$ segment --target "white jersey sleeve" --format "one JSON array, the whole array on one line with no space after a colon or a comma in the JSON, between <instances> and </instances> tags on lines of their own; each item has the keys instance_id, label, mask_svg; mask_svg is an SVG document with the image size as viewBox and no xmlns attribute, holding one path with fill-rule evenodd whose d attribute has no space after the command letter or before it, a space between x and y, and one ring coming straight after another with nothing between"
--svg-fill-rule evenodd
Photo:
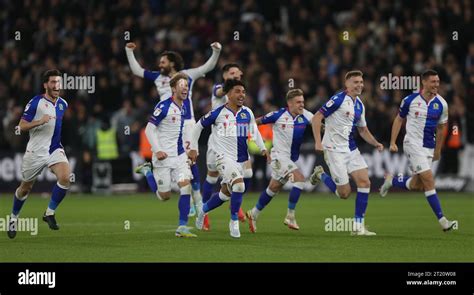
<instances>
[{"instance_id":1,"label":"white jersey sleeve","mask_svg":"<svg viewBox=\"0 0 474 295\"><path fill-rule=\"evenodd\" d=\"M360 104L359 104L362 108L362 112L360 118L355 124L358 127L366 127L367 125L365 117L365 107L362 102L359 98L357 98L360 102Z\"/></svg>"},{"instance_id":2,"label":"white jersey sleeve","mask_svg":"<svg viewBox=\"0 0 474 295\"><path fill-rule=\"evenodd\" d=\"M305 109L304 110L303 115L310 123L310 125L313 117L313 113L312 113L309 111Z\"/></svg>"},{"instance_id":3,"label":"white jersey sleeve","mask_svg":"<svg viewBox=\"0 0 474 295\"><path fill-rule=\"evenodd\" d=\"M144 74L145 70L140 66L135 57L132 49L125 47L127 58L131 69L133 74L142 78L144 77Z\"/></svg>"},{"instance_id":4,"label":"white jersey sleeve","mask_svg":"<svg viewBox=\"0 0 474 295\"><path fill-rule=\"evenodd\" d=\"M443 124L447 123L448 119L448 107L447 103L444 99L440 99L443 109L442 113L438 122L438 124Z\"/></svg>"},{"instance_id":5,"label":"white jersey sleeve","mask_svg":"<svg viewBox=\"0 0 474 295\"><path fill-rule=\"evenodd\" d=\"M206 76L204 75L214 69L217 63L220 54L220 50L213 49L212 55L211 56L206 62L206 63L196 68L188 69L182 71L189 76L192 80L196 80L197 79Z\"/></svg>"}]
</instances>

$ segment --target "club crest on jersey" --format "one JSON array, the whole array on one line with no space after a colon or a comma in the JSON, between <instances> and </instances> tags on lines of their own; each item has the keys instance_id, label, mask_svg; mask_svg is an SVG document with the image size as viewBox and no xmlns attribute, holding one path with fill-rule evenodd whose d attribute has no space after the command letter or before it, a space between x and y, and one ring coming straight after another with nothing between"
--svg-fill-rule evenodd
<instances>
[{"instance_id":1,"label":"club crest on jersey","mask_svg":"<svg viewBox=\"0 0 474 295\"><path fill-rule=\"evenodd\" d=\"M303 123L303 121L304 121L302 117L299 117L297 121L299 123Z\"/></svg>"},{"instance_id":2,"label":"club crest on jersey","mask_svg":"<svg viewBox=\"0 0 474 295\"><path fill-rule=\"evenodd\" d=\"M247 117L246 113L241 113L241 115L240 115L242 119L246 119Z\"/></svg>"},{"instance_id":3,"label":"club crest on jersey","mask_svg":"<svg viewBox=\"0 0 474 295\"><path fill-rule=\"evenodd\" d=\"M63 104L59 104L59 109L62 111L64 109Z\"/></svg>"},{"instance_id":4,"label":"club crest on jersey","mask_svg":"<svg viewBox=\"0 0 474 295\"><path fill-rule=\"evenodd\" d=\"M438 110L439 108L439 104L438 103L434 103L433 108L434 110Z\"/></svg>"}]
</instances>

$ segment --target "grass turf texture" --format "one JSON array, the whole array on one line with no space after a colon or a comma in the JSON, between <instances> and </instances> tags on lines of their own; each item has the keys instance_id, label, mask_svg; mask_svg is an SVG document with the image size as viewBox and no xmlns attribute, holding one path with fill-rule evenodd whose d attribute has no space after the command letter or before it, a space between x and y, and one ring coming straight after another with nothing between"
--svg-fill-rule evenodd
<instances>
[{"instance_id":1,"label":"grass turf texture","mask_svg":"<svg viewBox=\"0 0 474 295\"><path fill-rule=\"evenodd\" d=\"M340 200L328 194L303 194L297 206L297 220L302 230L296 231L288 229L283 223L287 208L288 194L283 192L276 196L260 215L258 222L258 232L252 235L248 230L248 223L241 224L242 237L237 240L230 238L228 228L229 214L228 203L210 213L211 232L192 231L199 236L193 239L178 238L174 236L178 214L176 193L169 202L160 202L151 194L143 194L116 196L84 195L68 195L56 212L60 231L51 231L41 219L49 200L35 195L30 196L24 206L20 217L38 217L38 235L33 236L28 232L18 232L16 239L10 241L5 232L0 233L0 262L461 262L474 262L474 199L472 195L459 193L439 193L441 204L447 217L459 220L459 230L446 233L442 231L423 194L419 193L400 194L391 193L384 199L375 193L371 193L366 219L369 228L378 234L374 237L353 237L347 232L328 232L324 231L326 218L339 217L353 217L355 194L348 200ZM12 206L12 197L3 195L0 199L1 217L5 218ZM259 195L254 193L244 196L243 208L248 211L255 203ZM194 226L194 218L190 218L189 226ZM131 229L124 229L128 220Z\"/></svg>"}]
</instances>

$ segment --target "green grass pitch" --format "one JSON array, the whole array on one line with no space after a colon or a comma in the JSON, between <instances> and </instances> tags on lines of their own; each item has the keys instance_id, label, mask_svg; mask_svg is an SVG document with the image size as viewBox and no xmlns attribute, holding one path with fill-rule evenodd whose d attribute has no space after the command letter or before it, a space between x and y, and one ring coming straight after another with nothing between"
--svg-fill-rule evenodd
<instances>
[{"instance_id":1,"label":"green grass pitch","mask_svg":"<svg viewBox=\"0 0 474 295\"><path fill-rule=\"evenodd\" d=\"M23 208L21 217L39 217L38 235L34 236L27 232L19 232L15 240L10 240L4 232L0 232L0 262L474 262L474 199L472 195L460 193L439 193L442 206L447 217L459 220L459 230L446 233L442 231L422 193L399 194L391 193L384 199L375 193L371 193L366 219L368 227L378 234L374 237L353 237L347 232L326 232L324 220L335 215L339 217L353 217L355 194L348 200L340 200L328 194L303 194L297 206L297 220L301 229L295 232L282 224L287 209L288 193L281 192L265 209L258 220L258 233L250 234L247 224L241 224L242 237L237 240L230 238L228 228L229 212L227 203L211 212L211 232L194 231L199 237L192 239L174 237L178 214L176 193L169 202L160 202L151 194L140 194L115 196L85 195L68 195L57 211L57 220L62 229L52 232L40 218L49 200L36 195L30 196ZM13 202L10 196L3 195L0 199L0 217L4 218L10 211ZM244 196L243 209L247 210L255 204L258 195L254 193ZM189 225L194 226L194 218L190 218ZM124 229L128 220L131 229Z\"/></svg>"}]
</instances>

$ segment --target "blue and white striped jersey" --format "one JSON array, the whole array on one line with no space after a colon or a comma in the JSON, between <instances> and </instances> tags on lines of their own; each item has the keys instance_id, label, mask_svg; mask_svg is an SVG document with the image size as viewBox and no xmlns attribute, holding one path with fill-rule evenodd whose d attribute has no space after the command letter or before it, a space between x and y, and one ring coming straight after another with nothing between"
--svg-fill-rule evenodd
<instances>
[{"instance_id":1,"label":"blue and white striped jersey","mask_svg":"<svg viewBox=\"0 0 474 295\"><path fill-rule=\"evenodd\" d=\"M276 152L280 155L287 156L293 161L297 161L299 157L300 147L303 140L303 136L307 125L310 125L313 114L305 109L303 114L293 117L286 107L270 113L261 118L262 123L265 124L273 123L274 124L272 128L273 132L273 144L272 153Z\"/></svg>"},{"instance_id":2,"label":"blue and white striped jersey","mask_svg":"<svg viewBox=\"0 0 474 295\"><path fill-rule=\"evenodd\" d=\"M47 123L29 130L29 137L30 135L26 150L32 152L39 156L51 154L58 148L63 148L61 141L61 136L62 120L65 112L68 106L67 102L59 96L55 103L48 99L43 95L38 95L33 97L26 106L23 114L21 118L29 122L40 120L44 115L48 115L53 118Z\"/></svg>"},{"instance_id":3,"label":"blue and white striped jersey","mask_svg":"<svg viewBox=\"0 0 474 295\"><path fill-rule=\"evenodd\" d=\"M406 134L404 139L404 143L414 144L413 145L432 149L435 148L436 136L436 128L438 124L445 124L448 120L448 106L445 100L438 94L427 103L420 93L413 93L402 100L399 112L400 117L407 118L406 129Z\"/></svg>"},{"instance_id":4,"label":"blue and white striped jersey","mask_svg":"<svg viewBox=\"0 0 474 295\"><path fill-rule=\"evenodd\" d=\"M184 151L182 135L185 114L188 110L184 103L182 109L173 101L172 97L160 102L156 105L153 113L150 117L149 122L157 126L159 136L158 141L158 150L153 150L153 152L161 151L167 153L168 156L176 156L181 155Z\"/></svg>"},{"instance_id":5,"label":"blue and white striped jersey","mask_svg":"<svg viewBox=\"0 0 474 295\"><path fill-rule=\"evenodd\" d=\"M319 110L325 117L325 131L322 143L324 148L331 151L340 152L349 152L357 149L356 143L354 138L354 134L356 127L366 127L365 112L365 108L360 98L358 97L354 100L344 91L336 94L329 99Z\"/></svg>"}]
</instances>

